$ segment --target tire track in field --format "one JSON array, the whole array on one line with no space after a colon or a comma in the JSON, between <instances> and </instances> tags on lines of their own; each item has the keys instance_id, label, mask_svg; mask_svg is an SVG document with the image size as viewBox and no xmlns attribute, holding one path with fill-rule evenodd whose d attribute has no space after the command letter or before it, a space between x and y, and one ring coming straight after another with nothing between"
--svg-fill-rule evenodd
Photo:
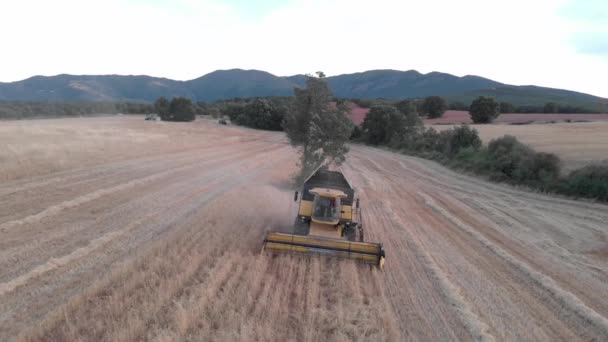
<instances>
[{"instance_id":1,"label":"tire track in field","mask_svg":"<svg viewBox=\"0 0 608 342\"><path fill-rule=\"evenodd\" d=\"M524 336L531 338L542 336L555 338L576 339L605 339L605 330L602 321L606 318L593 309L596 313L585 310L590 306L582 302L569 291L560 292L560 284L555 283L559 288L554 287L549 291L553 294L557 293L557 298L563 295L570 300L576 300L565 307L571 308L564 311L564 305L552 295L548 296L542 286L536 286L534 281L529 281L529 276L519 268L499 260L494 264L484 259L492 260L491 256L486 254L480 254L478 259L474 258L474 251L480 250L474 246L480 242L471 236L459 238L462 243L460 249L462 255L458 257L465 262L470 262L476 273L480 273L487 282L486 287L491 289L494 283L503 287L520 291L508 296L514 301L517 297L530 299L521 303L515 308L504 307L499 303L504 299L508 300L507 291L499 291L494 294L495 298L481 298L473 300L474 304L471 310L475 311L482 309L481 315L489 318L492 323L503 318L501 313L496 311L495 307L503 307L514 321L507 326L521 328L526 325L526 319L539 324L537 331L526 332L522 330L509 331L501 329L497 337L516 336L520 339ZM512 241L513 237L509 235L509 231L503 230L499 236L492 236L493 230L486 229L483 223L466 223L474 216L467 215L479 210L477 206L482 206L485 200L486 205L492 205L499 206L502 199L502 208L509 208L505 203L519 205L519 200L515 201L499 193L494 199L491 191L481 188L477 189L473 186L467 186L465 182L459 181L463 176L454 181L459 186L450 188L449 178L445 175L435 173L435 168L428 168L425 174L414 172L412 175L409 165L409 158L405 157L389 155L380 151L374 156L355 158L357 164L361 163L367 167L372 167L368 172L364 172L366 177L376 174L391 174L394 178L393 185L388 187L400 198L399 211L396 206L393 210L399 217L415 218L420 213L418 225L425 228L417 229L416 234L409 237L423 236L425 241L422 245L422 249L432 250L437 254L436 259L446 259L448 251L436 248L434 239L445 240L451 249L458 240L449 227L455 224L448 220L443 222L432 219L434 217L446 219L426 204L433 212L427 213L423 210L416 209L416 203L424 203L424 199L418 193L433 194L433 199L442 198L448 198L456 205L448 207L459 209L450 213L450 217L455 218L465 225L471 224L470 228L491 243L499 243L501 248ZM517 220L521 225L547 223L535 220L546 220L542 207L558 203L566 208L567 200L555 199L551 198L545 204L543 195L530 194L523 196L524 200L536 200L527 206L540 211L541 216L530 216L531 211L520 212L511 210L512 220ZM540 267L545 273L547 266L540 264L536 264L536 269L527 264L526 257L535 258L541 257L549 259L555 251L557 256L561 256L560 250L536 250L532 254L530 249L523 249L517 250L518 245L516 241L508 250L503 250L507 255L551 282L555 282L555 279L536 270ZM467 286L462 289L469 295L473 289L472 284L467 279L466 273L462 274L455 273L456 280L460 286ZM570 209L563 209L559 219L563 225L574 220L578 220L582 215L574 213L570 216ZM582 205L575 204L574 208L585 208L590 210L601 205L583 203ZM588 294L599 293L589 290L593 288L585 287L583 283L577 290ZM602 212L596 210L591 216L593 221L602 218ZM544 230L540 233L554 237L559 231ZM386 246L388 256L387 265L391 264L391 251L394 248ZM526 229L525 233L539 235L539 229ZM432 179L435 178L447 182L447 192L442 183ZM448 209L445 204L437 202L436 205ZM475 201L475 206L469 206L467 201ZM516 316L511 310L520 310L520 314ZM492 307L475 307L481 303ZM460 266L455 260L451 268ZM393 195L387 193L383 196L390 199ZM506 190L512 192L516 197L518 190ZM439 170L448 174L452 171L441 169ZM598 226L588 226L592 231ZM577 335L569 335L568 329ZM581 255L572 254L579 260ZM468 270L460 267L460 272ZM552 248L560 248L557 246L548 245ZM588 278L589 273L581 275ZM441 267L450 267L443 263ZM384 200L390 204L397 203ZM571 264L570 260L562 260ZM372 181L378 183L378 178ZM359 170L365 168L360 165ZM497 187L495 184L488 187ZM563 329L566 324L569 328ZM580 316L581 311L585 317ZM479 219L484 219L482 214ZM548 212L554 212L554 208ZM490 227L494 226L490 221ZM537 252L542 254L535 256ZM521 241L526 244L527 240ZM578 305L583 304L586 308ZM374 160L369 162L368 158ZM604 291L596 287L599 291ZM451 276L455 274L450 272Z\"/></svg>"},{"instance_id":2,"label":"tire track in field","mask_svg":"<svg viewBox=\"0 0 608 342\"><path fill-rule=\"evenodd\" d=\"M111 162L93 167L85 167L73 170L58 172L47 175L38 176L25 180L20 180L9 182L4 185L0 186L0 197L5 198L11 195L35 190L38 188L46 188L56 183L73 185L88 182L95 183L98 177L103 177L109 173L119 173L123 171L128 171L135 167L144 168L160 163L159 155L131 159ZM179 160L191 158L193 151L184 151L176 153L164 153L163 156L169 158L164 161L172 163ZM213 146L191 148L193 150L203 152L213 149Z\"/></svg>"},{"instance_id":3,"label":"tire track in field","mask_svg":"<svg viewBox=\"0 0 608 342\"><path fill-rule=\"evenodd\" d=\"M124 236L134 229L138 227L146 221L152 220L159 217L162 213L155 213L155 214L142 217L132 222L122 229L113 231L91 241L85 246L78 248L72 252L57 258L53 258L29 271L7 282L0 283L0 296L5 294L14 290L19 286L26 284L28 281L45 273L67 265L74 261L87 256L95 250L119 238ZM216 184L224 180L220 178L209 184L207 188L203 189L202 192L212 187Z\"/></svg>"},{"instance_id":4,"label":"tire track in field","mask_svg":"<svg viewBox=\"0 0 608 342\"><path fill-rule=\"evenodd\" d=\"M91 235L90 239L95 239L95 234L113 234L113 229L106 233L112 227L103 227L103 218L90 224L80 224L76 225L77 230L64 231L59 229L54 229L45 234L42 238L38 238L25 244L11 243L12 247L0 252L0 265L5 269L0 276L0 279L5 279L16 272L22 273L40 263L47 253L41 253L41 249L51 251L45 247L49 244L53 246L51 259L62 256L58 252L69 253L62 245L68 247L75 244L71 241L83 241L78 244L88 243L89 235ZM199 188L196 193L202 193L204 188L221 180L231 169L247 167L247 161L236 159L237 161L226 160L232 163L219 167L196 178L195 183L187 177L177 177L180 181L172 185L170 193L162 188L155 192L149 193L146 198L156 198L164 196L167 198L178 197L172 201L178 203L184 203L183 193ZM117 206L105 217L123 217L130 220L129 213L138 211L138 207L146 207L145 213L142 217L157 217L164 212L166 202L154 203L146 203L145 197L143 202L138 198L132 204L120 205L112 198L112 202ZM69 238L66 238L65 234L69 234ZM123 224L130 225L129 221ZM129 192L124 195L130 196Z\"/></svg>"},{"instance_id":5,"label":"tire track in field","mask_svg":"<svg viewBox=\"0 0 608 342\"><path fill-rule=\"evenodd\" d=\"M211 166L218 165L223 162L233 162L227 166L214 169L210 172L204 173L203 176L196 179L198 183L205 182L216 176L221 175L231 168L242 165L242 161L237 161L242 157L246 156L253 151L248 149L247 151L234 153L230 154L222 153L220 158L207 159L199 163L189 164L184 170L175 170L176 174L170 174L171 177L179 180L176 184L181 187L186 186L189 181L191 185L195 185L192 181L184 178L182 173L191 171L192 168L208 168ZM23 249L25 246L18 244L23 240L24 234L24 230L14 232L15 236L13 240L7 232L4 232L3 241L0 245L5 245L3 251L0 252L0 260L4 260L6 256L2 254L13 248ZM126 207L121 203L116 203L112 209L113 214L120 216L126 211L135 209ZM51 238L47 232L45 227L45 235L42 239L37 237L36 240L28 242L34 244L39 244ZM265 147L254 152L259 153L262 151L276 151L276 149L269 149ZM159 179L154 183L161 184L165 183L171 179ZM57 229L53 229L49 234L55 234L59 233ZM149 187L149 183L139 184ZM73 199L68 202L79 202ZM135 202L140 202L138 197ZM127 196L130 193L124 192ZM182 188L180 191L186 190Z\"/></svg>"},{"instance_id":6,"label":"tire track in field","mask_svg":"<svg viewBox=\"0 0 608 342\"><path fill-rule=\"evenodd\" d=\"M404 204L409 208L413 202L407 192L399 191L397 196L394 192L398 185L391 182L393 178L384 178L385 173L378 169L375 163L369 160L372 156L357 155L356 160L348 161L343 169L358 186L358 192L362 202L364 227L366 231L366 240L383 242L387 255L384 273L385 280L382 285L388 296L387 300L391 305L404 338L408 340L414 339L441 340L470 338L474 336L492 339L483 322L473 315L469 315L468 304L459 297L457 290L441 272L430 263L431 259L423 255L423 250L408 234L408 227L394 212L391 206L400 206Z\"/></svg>"},{"instance_id":7,"label":"tire track in field","mask_svg":"<svg viewBox=\"0 0 608 342\"><path fill-rule=\"evenodd\" d=\"M212 199L217 195L221 194L234 184L239 184L246 179L242 179L236 182L223 182L230 179L230 173L224 171L228 169L247 169L249 165L253 165L251 160L241 160L221 168L214 169L213 172L197 179L197 183L192 183L192 181L182 181L173 184L173 187L179 186L177 192L190 191L186 196L182 195L177 199L172 202L172 206L177 207L184 206L194 200L201 201L205 203ZM144 217L140 220L153 221L165 215L165 211L153 211L152 214ZM176 212L177 216L183 216L185 213ZM123 230L123 235L129 230ZM133 226L131 223L127 226ZM140 224L134 226L137 228ZM108 234L113 234L113 231ZM183 189L181 186L183 183Z\"/></svg>"},{"instance_id":8,"label":"tire track in field","mask_svg":"<svg viewBox=\"0 0 608 342\"><path fill-rule=\"evenodd\" d=\"M544 290L543 292L550 296L555 300L560 303L562 308L566 308L571 314L566 316L576 315L583 324L589 324L595 329L597 334L603 339L608 339L608 319L599 314L571 293L563 289L549 277L544 274L533 269L526 264L513 256L497 245L493 243L480 233L467 225L449 212L443 207L439 205L429 196L423 193L418 193L424 200L426 205L432 208L441 215L474 238L493 253L524 274L537 286Z\"/></svg>"},{"instance_id":9,"label":"tire track in field","mask_svg":"<svg viewBox=\"0 0 608 342\"><path fill-rule=\"evenodd\" d=\"M87 194L83 195L77 197L49 207L36 214L28 216L18 220L13 220L0 224L0 232L14 227L37 222L49 216L55 215L63 210L75 207L113 193L126 190L138 186L158 180L169 175L193 168L205 163L195 158L195 160L185 165L163 171L141 178L129 181L107 188L97 190ZM234 154L243 154L238 152Z\"/></svg>"},{"instance_id":10,"label":"tire track in field","mask_svg":"<svg viewBox=\"0 0 608 342\"><path fill-rule=\"evenodd\" d=\"M535 201L528 201L525 210L519 210L511 204L521 205L519 202L510 201L511 205L505 205L501 194L495 198L487 195L493 193L481 189L471 192L472 186L467 189L456 192L448 191L449 195L460 199L457 203L462 204L463 210L453 215L463 220L471 221L473 217L470 212L481 212L471 224L488 239L502 248L514 257L536 270L541 270L544 275L559 283L562 288L583 300L585 305L591 307L602 315L606 313L606 304L594 300L596 293L608 292L597 283L598 278L603 285L608 274L604 272L602 264L588 259L569 242L573 240L570 226L584 228L576 230L575 237L590 246L598 245L596 237L608 232L600 226L608 227L601 222L608 220L608 216L603 210L584 211L580 214L575 210L565 207L561 209L551 208L556 203L562 205L573 201L557 199L545 195L531 194L524 194ZM601 204L574 203L580 208L602 208ZM432 189L440 193L445 193L444 188L437 186ZM426 177L432 178L433 172L427 172ZM588 269L587 273L579 273L582 268ZM404 161L399 161L400 166L404 168ZM509 227L508 231L499 227ZM424 185L434 183L425 181ZM442 174L439 179L446 178ZM464 180L465 175L458 178ZM458 185L464 189L466 185ZM490 185L499 189L497 185ZM521 190L508 190L514 192ZM510 242L517 239L515 243ZM410 168L405 167L409 172Z\"/></svg>"},{"instance_id":11,"label":"tire track in field","mask_svg":"<svg viewBox=\"0 0 608 342\"><path fill-rule=\"evenodd\" d=\"M173 216L182 217L187 217L191 215L187 213L200 207L199 201L203 204L207 202L219 194L223 193L228 190L233 188L237 185L246 182L252 177L278 164L285 161L285 153L279 152L276 157L253 161L253 160L244 161L243 166L245 169L226 174L228 175L232 174L232 178L239 176L231 181L223 184L218 189L217 187L203 196L193 201L193 198L184 197L184 203L191 203L192 205L185 209L184 213L172 213ZM93 253L91 257L87 258L86 262L78 261L78 267L79 271L75 273L65 268L65 272L70 272L72 277L85 270L95 270L100 263L100 257L93 258ZM113 251L117 249L123 249L118 245L106 245L112 248L103 251L101 260L115 260L121 256ZM133 243L135 241L129 241L131 237L127 240L123 239L119 241L121 245ZM148 228L145 232L148 236L153 237ZM39 281L48 282L47 277L42 277ZM248 172L253 167L257 169L254 173ZM145 239L137 243L137 245L147 242ZM59 277L62 273L58 273L53 277ZM264 165L261 167L254 167L254 165ZM159 227L165 226L162 223ZM32 283L29 287L35 286ZM62 280L67 281L67 279Z\"/></svg>"}]
</instances>

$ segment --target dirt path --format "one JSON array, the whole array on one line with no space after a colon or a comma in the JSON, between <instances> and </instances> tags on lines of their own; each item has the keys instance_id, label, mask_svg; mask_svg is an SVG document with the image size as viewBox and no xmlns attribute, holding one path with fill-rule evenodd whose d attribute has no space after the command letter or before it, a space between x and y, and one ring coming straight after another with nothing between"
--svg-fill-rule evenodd
<instances>
[{"instance_id":1,"label":"dirt path","mask_svg":"<svg viewBox=\"0 0 608 342\"><path fill-rule=\"evenodd\" d=\"M608 207L533 194L455 174L431 162L355 145L343 168L361 195L367 239L384 242L388 260L384 271L350 261L315 257L259 255L260 244L264 231L291 225L296 209L287 186L296 156L281 135L203 124L190 129L208 138L183 142L179 150L161 150L155 155L108 157L102 162L0 183L0 340L100 340L104 341L269 340L608 340ZM151 126L125 119L132 135ZM113 129L119 130L120 122L111 122ZM180 128L170 134L181 136Z\"/></svg>"}]
</instances>

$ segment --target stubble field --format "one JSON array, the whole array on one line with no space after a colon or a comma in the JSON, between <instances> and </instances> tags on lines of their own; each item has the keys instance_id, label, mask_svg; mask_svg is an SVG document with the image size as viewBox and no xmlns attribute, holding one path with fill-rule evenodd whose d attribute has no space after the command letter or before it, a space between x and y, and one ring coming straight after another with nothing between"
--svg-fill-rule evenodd
<instances>
[{"instance_id":1,"label":"stubble field","mask_svg":"<svg viewBox=\"0 0 608 342\"><path fill-rule=\"evenodd\" d=\"M384 271L348 260L290 255L260 255L263 232L290 226L296 209L288 182L297 157L282 134L221 126L209 121L179 124L147 122L138 117L99 118L1 122L0 143L0 340L104 341L247 340L531 340L608 340L608 206L567 200L525 192L451 172L432 162L354 145L343 168L360 194L367 240L383 242L388 258Z\"/></svg>"},{"instance_id":2,"label":"stubble field","mask_svg":"<svg viewBox=\"0 0 608 342\"><path fill-rule=\"evenodd\" d=\"M507 135L512 135L522 142L529 145L538 151L554 153L561 158L565 172L591 164L608 162L608 121L598 121L596 122L559 123L549 124L511 125L504 124L472 125L479 133L481 139L486 144L492 140ZM449 125L436 125L432 127L438 130L444 130L455 126Z\"/></svg>"}]
</instances>

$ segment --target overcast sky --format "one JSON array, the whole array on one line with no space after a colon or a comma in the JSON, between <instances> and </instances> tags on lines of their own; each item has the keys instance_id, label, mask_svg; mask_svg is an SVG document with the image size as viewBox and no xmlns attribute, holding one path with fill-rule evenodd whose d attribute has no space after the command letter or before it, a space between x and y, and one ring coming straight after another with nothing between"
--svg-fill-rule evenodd
<instances>
[{"instance_id":1,"label":"overcast sky","mask_svg":"<svg viewBox=\"0 0 608 342\"><path fill-rule=\"evenodd\" d=\"M371 1L343 0L307 1L299 0L231 1L193 0L124 0L86 1L80 0L0 0L0 36L3 49L0 55L0 82L20 80L34 75L79 74L144 74L182 80L192 79L217 69L243 68L264 70L280 76L321 71L333 75L376 69L417 70L421 72L442 71L460 76L473 74L516 85L530 84L575 90L608 97L608 0L471 0Z\"/></svg>"}]
</instances>

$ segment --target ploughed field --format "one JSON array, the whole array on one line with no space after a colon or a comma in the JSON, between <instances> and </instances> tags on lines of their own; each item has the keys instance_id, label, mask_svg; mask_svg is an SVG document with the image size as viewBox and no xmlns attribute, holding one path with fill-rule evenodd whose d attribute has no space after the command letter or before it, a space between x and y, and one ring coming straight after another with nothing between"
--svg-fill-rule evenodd
<instances>
[{"instance_id":1,"label":"ploughed field","mask_svg":"<svg viewBox=\"0 0 608 342\"><path fill-rule=\"evenodd\" d=\"M383 242L388 256L384 271L348 260L292 255L260 255L261 241L266 230L284 230L292 224L296 209L289 183L297 157L282 134L242 129L203 120L192 123L148 122L137 116L2 122L0 132L0 340L164 341L187 340L569 340L608 340L608 206L544 196L478 180L448 170L432 162L354 145L343 168L360 194L367 240Z\"/></svg>"}]
</instances>

